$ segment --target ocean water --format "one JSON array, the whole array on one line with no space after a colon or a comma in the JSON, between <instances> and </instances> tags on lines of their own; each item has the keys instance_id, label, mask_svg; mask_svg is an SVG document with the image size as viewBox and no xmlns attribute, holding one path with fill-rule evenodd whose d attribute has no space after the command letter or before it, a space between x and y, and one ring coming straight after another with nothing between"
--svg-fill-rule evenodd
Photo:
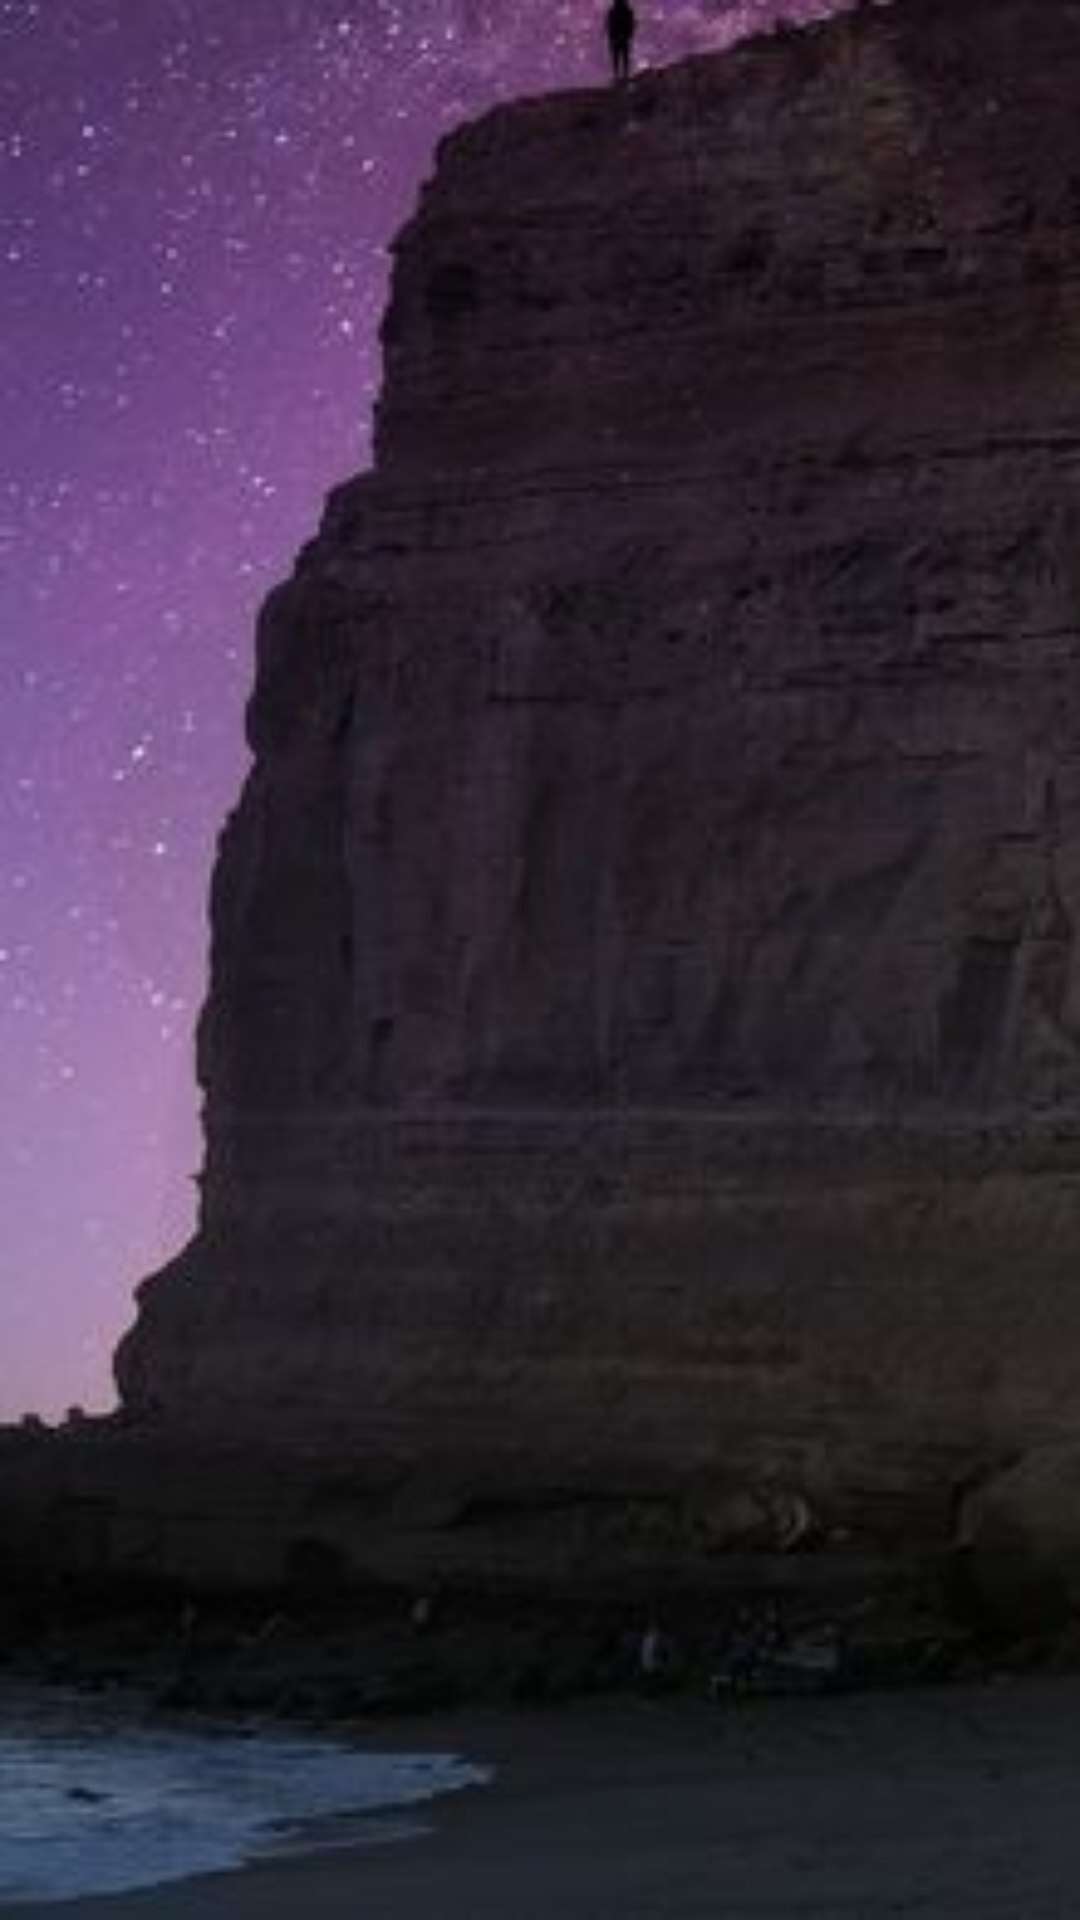
<instances>
[{"instance_id":1,"label":"ocean water","mask_svg":"<svg viewBox=\"0 0 1080 1920\"><path fill-rule=\"evenodd\" d=\"M76 1708L66 1717L52 1709L42 1726L18 1714L16 1725L0 1723L0 1911L6 1902L48 1903L83 1895L125 1891L227 1869L310 1846L403 1838L426 1829L415 1811L441 1794L488 1782L492 1771L449 1753L384 1753L349 1747L328 1740L226 1730L210 1733L141 1728L132 1724L82 1724Z\"/></svg>"}]
</instances>

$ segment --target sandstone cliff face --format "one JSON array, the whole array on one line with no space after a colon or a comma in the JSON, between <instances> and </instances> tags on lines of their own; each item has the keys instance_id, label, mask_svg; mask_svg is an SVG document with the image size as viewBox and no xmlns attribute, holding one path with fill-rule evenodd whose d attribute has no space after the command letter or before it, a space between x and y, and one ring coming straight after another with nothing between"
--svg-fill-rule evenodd
<instances>
[{"instance_id":1,"label":"sandstone cliff face","mask_svg":"<svg viewBox=\"0 0 1080 1920\"><path fill-rule=\"evenodd\" d=\"M820 1526L877 1541L947 1532L953 1488L1073 1425L1080 1392L1080 955L1080 14L1036 0L910 0L638 80L627 95L582 93L504 108L453 136L398 248L374 470L332 496L320 534L263 613L250 721L253 772L223 837L214 888L212 980L199 1043L208 1140L201 1233L181 1258L147 1285L117 1366L126 1411L150 1432L310 1452L371 1488L484 1529L494 1501L613 1502L677 1495L707 1553L805 1497ZM311 1522L349 1542L349 1499L340 1490ZM550 1534L529 1520L522 1553L549 1554Z\"/></svg>"}]
</instances>

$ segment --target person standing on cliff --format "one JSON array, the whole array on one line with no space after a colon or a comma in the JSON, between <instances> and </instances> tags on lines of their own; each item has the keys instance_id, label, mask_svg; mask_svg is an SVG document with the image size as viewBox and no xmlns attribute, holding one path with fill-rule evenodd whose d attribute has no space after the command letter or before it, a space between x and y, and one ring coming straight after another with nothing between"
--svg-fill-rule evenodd
<instances>
[{"instance_id":1,"label":"person standing on cliff","mask_svg":"<svg viewBox=\"0 0 1080 1920\"><path fill-rule=\"evenodd\" d=\"M632 47L636 28L636 17L630 0L612 0L607 13L607 33L612 62L614 80L618 83L627 81L630 76Z\"/></svg>"}]
</instances>

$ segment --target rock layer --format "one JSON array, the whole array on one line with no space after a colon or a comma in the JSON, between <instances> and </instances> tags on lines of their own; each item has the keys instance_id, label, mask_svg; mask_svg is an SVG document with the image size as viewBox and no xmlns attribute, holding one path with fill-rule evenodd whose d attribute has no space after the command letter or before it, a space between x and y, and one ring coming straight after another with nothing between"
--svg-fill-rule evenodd
<instances>
[{"instance_id":1,"label":"rock layer","mask_svg":"<svg viewBox=\"0 0 1080 1920\"><path fill-rule=\"evenodd\" d=\"M200 1232L179 1260L147 1284L116 1368L128 1421L171 1446L224 1444L334 1466L304 1524L362 1555L375 1500L392 1528L441 1536L431 1555L489 1554L507 1513L521 1566L604 1557L673 1529L693 1555L808 1536L888 1546L944 1538L968 1480L1073 1429L1080 1385L1080 1129L1080 118L1080 15L1040 0L907 0L596 92L517 103L452 136L397 251L374 470L333 495L319 535L263 612L249 730L255 764L222 840L214 887L212 977L198 1045L208 1141Z\"/></svg>"}]
</instances>

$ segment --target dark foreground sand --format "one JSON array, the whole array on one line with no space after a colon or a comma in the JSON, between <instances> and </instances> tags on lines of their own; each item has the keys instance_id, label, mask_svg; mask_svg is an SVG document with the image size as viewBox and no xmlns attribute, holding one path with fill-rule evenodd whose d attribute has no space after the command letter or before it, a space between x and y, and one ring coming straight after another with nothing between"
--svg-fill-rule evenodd
<instances>
[{"instance_id":1,"label":"dark foreground sand","mask_svg":"<svg viewBox=\"0 0 1080 1920\"><path fill-rule=\"evenodd\" d=\"M549 1716L450 1719L372 1730L371 1746L460 1751L499 1767L499 1784L436 1803L428 1837L316 1856L146 1893L33 1908L3 1907L3 1916L79 1916L79 1920L422 1920L697 1920L795 1920L911 1915L928 1920L974 1915L1033 1920L1080 1920L1080 1680L1070 1678L808 1702L760 1700L722 1710L643 1702L557 1711Z\"/></svg>"}]
</instances>

